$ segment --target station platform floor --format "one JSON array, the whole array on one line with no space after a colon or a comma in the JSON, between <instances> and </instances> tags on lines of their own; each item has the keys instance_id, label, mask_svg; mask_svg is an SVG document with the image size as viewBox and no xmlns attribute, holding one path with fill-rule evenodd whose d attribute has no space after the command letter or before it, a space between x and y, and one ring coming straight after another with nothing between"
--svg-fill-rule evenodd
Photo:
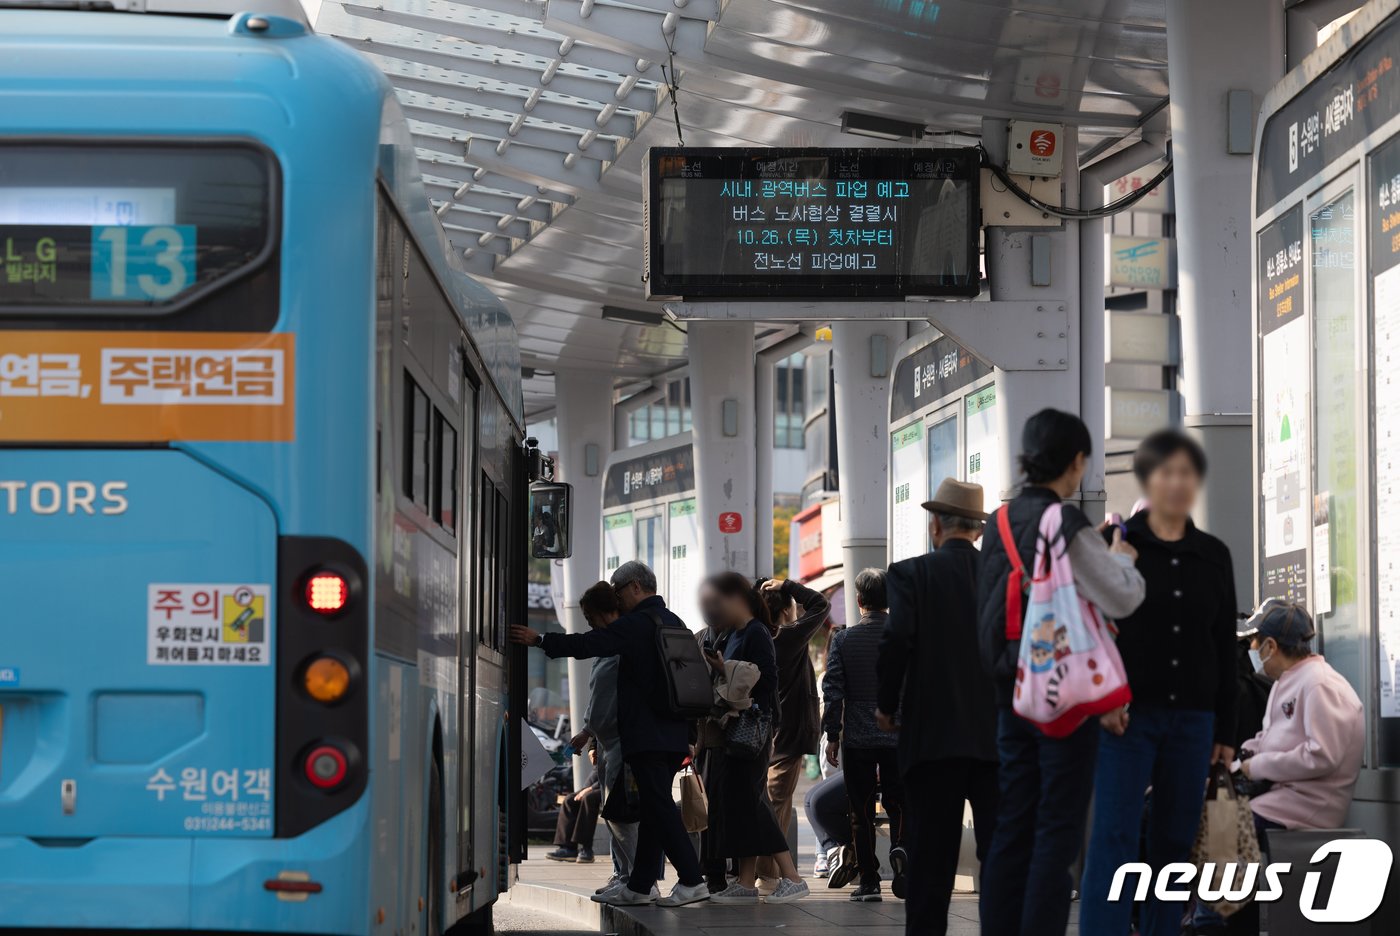
<instances>
[{"instance_id":1,"label":"station platform floor","mask_svg":"<svg viewBox=\"0 0 1400 936\"><path fill-rule=\"evenodd\" d=\"M866 936L904 936L904 903L890 895L887 880L882 902L854 903L848 899L853 887L829 889L824 880L811 877L816 845L814 836L800 808L798 814L799 867L812 890L811 897L784 905L725 906L706 902L680 908L605 908L588 898L611 874L611 863L604 848L591 865L545 859L552 846L531 845L528 860L518 866L518 880L505 899L514 906L566 917L582 930L626 936L759 936L775 929L788 936L827 936L850 931ZM959 890L952 898L948 936L978 936L977 895ZM1072 907L1067 936L1078 936L1077 901ZM667 880L659 888L666 894L676 879L668 865ZM808 782L804 778L795 800L800 804Z\"/></svg>"}]
</instances>

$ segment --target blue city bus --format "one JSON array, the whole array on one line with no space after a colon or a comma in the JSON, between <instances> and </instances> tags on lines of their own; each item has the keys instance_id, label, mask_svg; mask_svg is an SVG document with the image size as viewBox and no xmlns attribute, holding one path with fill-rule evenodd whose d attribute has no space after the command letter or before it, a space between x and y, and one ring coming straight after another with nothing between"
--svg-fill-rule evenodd
<instances>
[{"instance_id":1,"label":"blue city bus","mask_svg":"<svg viewBox=\"0 0 1400 936\"><path fill-rule=\"evenodd\" d=\"M497 298L457 269L421 184L409 133L389 85L369 62L290 15L184 16L86 10L0 8L0 856L0 927L385 934L485 931L518 853L519 730L506 727L525 704L504 632L524 611L528 481L515 328Z\"/></svg>"}]
</instances>

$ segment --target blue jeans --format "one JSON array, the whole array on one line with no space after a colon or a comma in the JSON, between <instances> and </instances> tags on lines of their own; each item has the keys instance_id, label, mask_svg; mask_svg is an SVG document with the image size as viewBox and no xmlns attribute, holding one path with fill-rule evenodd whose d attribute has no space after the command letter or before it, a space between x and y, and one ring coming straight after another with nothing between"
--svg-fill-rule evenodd
<instances>
[{"instance_id":1,"label":"blue jeans","mask_svg":"<svg viewBox=\"0 0 1400 936\"><path fill-rule=\"evenodd\" d=\"M1073 881L1068 870L1081 850L1100 730L1096 719L1090 719L1066 739L1052 739L1008 708L998 710L998 738L1000 794L997 823L990 850L983 867L980 913L982 936L1049 936L1066 932ZM1105 935L1081 928L1083 934Z\"/></svg>"},{"instance_id":2,"label":"blue jeans","mask_svg":"<svg viewBox=\"0 0 1400 936\"><path fill-rule=\"evenodd\" d=\"M1123 864L1138 861L1145 793L1152 789L1147 826L1145 861L1156 871L1167 863L1188 861L1200 822L1213 739L1214 717L1211 712L1183 710L1147 705L1130 706L1129 726L1121 737L1102 730L1095 779L1092 829L1081 893L1080 932L1097 936L1127 936L1134 904L1129 897L1110 903L1108 897L1115 871ZM1150 895L1140 911L1139 929L1143 936L1177 936L1181 931L1182 903L1159 901Z\"/></svg>"}]
</instances>

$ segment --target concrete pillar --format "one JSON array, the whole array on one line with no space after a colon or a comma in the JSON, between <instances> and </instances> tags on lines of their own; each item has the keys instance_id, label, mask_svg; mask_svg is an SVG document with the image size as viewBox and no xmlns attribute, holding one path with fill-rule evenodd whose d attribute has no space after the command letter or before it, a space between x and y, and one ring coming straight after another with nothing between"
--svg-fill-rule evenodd
<instances>
[{"instance_id":1,"label":"concrete pillar","mask_svg":"<svg viewBox=\"0 0 1400 936\"><path fill-rule=\"evenodd\" d=\"M755 574L756 481L754 326L749 323L693 321L688 328L688 342L699 535L704 574L735 570L753 578Z\"/></svg>"},{"instance_id":2,"label":"concrete pillar","mask_svg":"<svg viewBox=\"0 0 1400 936\"><path fill-rule=\"evenodd\" d=\"M895 321L837 321L832 324L833 362L833 397L839 443L837 447L841 514L845 609L847 623L859 621L854 582L858 572L867 567L883 568L888 564L887 521L889 442L889 380L894 364L894 354L907 331L903 323Z\"/></svg>"},{"instance_id":3,"label":"concrete pillar","mask_svg":"<svg viewBox=\"0 0 1400 936\"><path fill-rule=\"evenodd\" d=\"M561 620L568 633L579 633L588 629L577 600L586 588L599 580L602 573L602 498L603 466L611 450L613 379L608 373L561 371L556 375L558 442L557 474L560 480L573 484L572 555L563 561L563 598ZM582 726L588 700L588 685L591 661L568 660L570 723L576 733ZM581 789L590 769L585 757L574 758L575 787ZM588 459L589 445L597 446L596 459ZM589 475L590 460L595 471Z\"/></svg>"},{"instance_id":4,"label":"concrete pillar","mask_svg":"<svg viewBox=\"0 0 1400 936\"><path fill-rule=\"evenodd\" d=\"M1100 466L1097 487L1086 473L1081 503L1090 515L1103 512L1102 453L1104 435L1101 376L1093 387L1081 385L1081 355L1078 221L1065 220L1062 230L1043 231L988 228L985 234L993 300L1045 300L1047 308L1065 306L1065 359L1036 361L1036 368L1000 365L995 372L996 394L995 412L1007 487L1000 492L1001 500L1009 500L1022 479L1018 464L1022 430L1029 417L1048 407L1078 414L1086 420ZM1030 238L1049 234L1051 286L1031 286ZM1066 203L1077 204L1077 178L1068 163L1066 167ZM1085 393L1098 402L1097 408L1082 405Z\"/></svg>"},{"instance_id":5,"label":"concrete pillar","mask_svg":"<svg viewBox=\"0 0 1400 936\"><path fill-rule=\"evenodd\" d=\"M1202 441L1211 464L1196 522L1225 541L1234 555L1237 592L1243 604L1253 593L1253 512L1254 494L1251 350L1251 155L1227 153L1227 94L1232 90L1251 90L1256 114L1266 91L1282 77L1284 65L1284 5L1272 0L1240 0L1226 5L1210 0L1175 0L1165 5L1168 39L1168 67L1173 154L1182 352L1179 387L1183 397L1185 427Z\"/></svg>"}]
</instances>

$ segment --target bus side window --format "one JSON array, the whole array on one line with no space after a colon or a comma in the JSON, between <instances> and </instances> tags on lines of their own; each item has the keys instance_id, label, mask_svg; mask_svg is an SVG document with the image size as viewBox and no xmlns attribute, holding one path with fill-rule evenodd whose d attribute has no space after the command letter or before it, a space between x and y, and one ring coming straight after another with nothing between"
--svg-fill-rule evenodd
<instances>
[{"instance_id":1,"label":"bus side window","mask_svg":"<svg viewBox=\"0 0 1400 936\"><path fill-rule=\"evenodd\" d=\"M429 509L429 468L431 449L429 415L430 405L426 394L421 390L412 376L405 374L405 411L404 494L416 505L426 513Z\"/></svg>"},{"instance_id":2,"label":"bus side window","mask_svg":"<svg viewBox=\"0 0 1400 936\"><path fill-rule=\"evenodd\" d=\"M438 476L433 507L433 517L445 531L452 535L456 534L455 522L457 511L457 433L438 410L434 410L434 434L437 453Z\"/></svg>"},{"instance_id":3,"label":"bus side window","mask_svg":"<svg viewBox=\"0 0 1400 936\"><path fill-rule=\"evenodd\" d=\"M508 611L510 551L511 544L509 540L510 526L510 509L504 493L498 490L496 496L496 532L495 553L499 560L495 565L497 579L495 595L493 646L499 649L504 647Z\"/></svg>"},{"instance_id":4,"label":"bus side window","mask_svg":"<svg viewBox=\"0 0 1400 936\"><path fill-rule=\"evenodd\" d=\"M496 510L497 500L495 486L484 472L481 477L479 548L480 561L478 578L479 588L477 640L483 645L490 647L494 632L495 594L496 583L494 554L495 548Z\"/></svg>"}]
</instances>

